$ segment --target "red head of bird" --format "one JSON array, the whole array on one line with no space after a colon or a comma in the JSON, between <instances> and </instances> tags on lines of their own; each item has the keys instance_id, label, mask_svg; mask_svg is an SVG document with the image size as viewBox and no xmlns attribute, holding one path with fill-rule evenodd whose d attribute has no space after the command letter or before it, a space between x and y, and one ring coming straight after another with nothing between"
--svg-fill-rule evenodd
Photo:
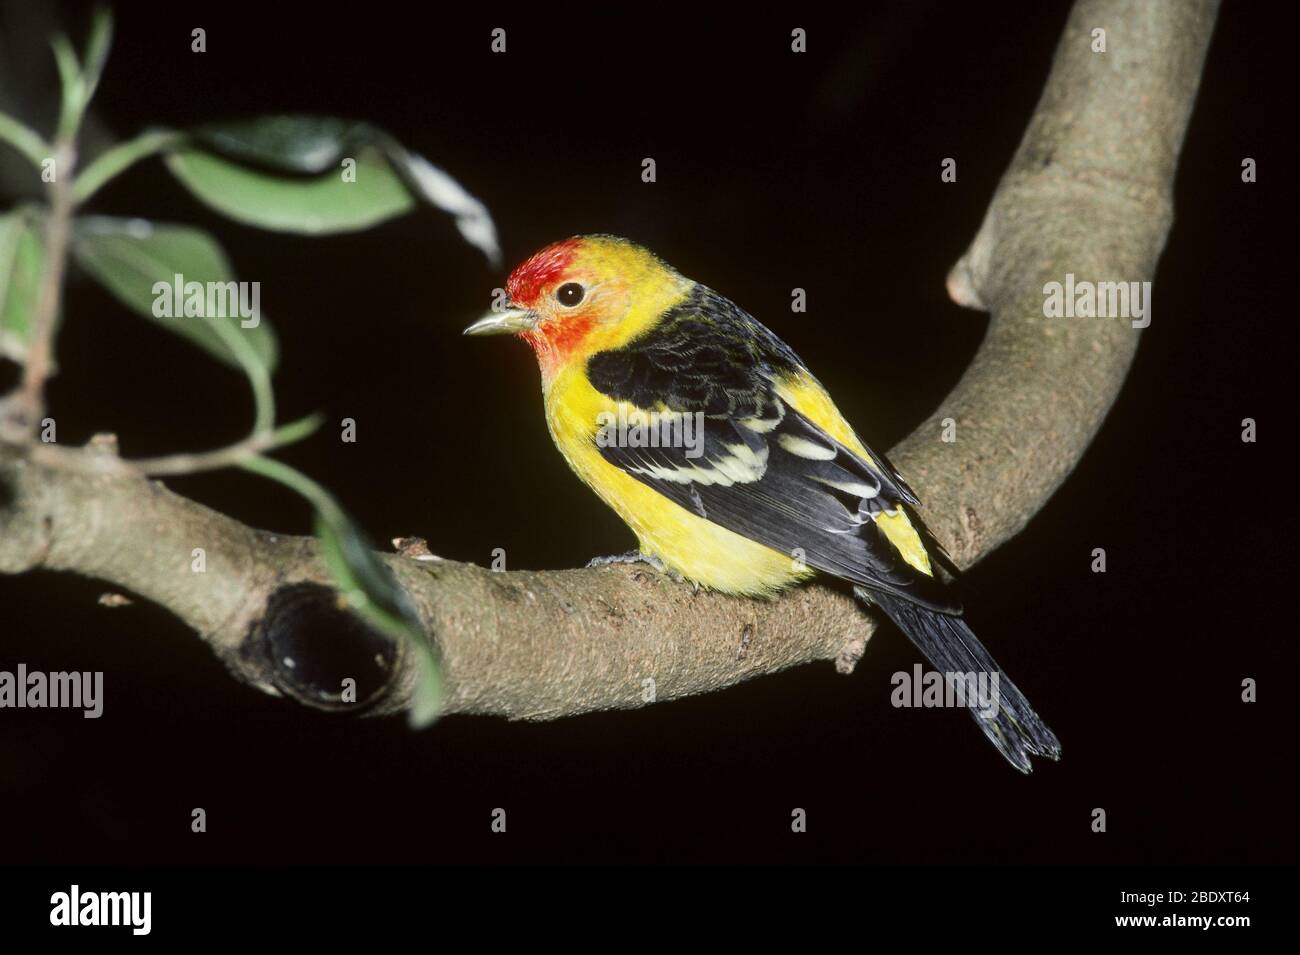
<instances>
[{"instance_id":1,"label":"red head of bird","mask_svg":"<svg viewBox=\"0 0 1300 955\"><path fill-rule=\"evenodd\" d=\"M608 235L578 236L548 245L518 266L506 282L507 307L490 313L464 331L468 335L513 334L523 338L533 348L547 383L566 367L599 351L619 347L651 327L661 314L687 294L693 284L647 250L627 240Z\"/></svg>"}]
</instances>

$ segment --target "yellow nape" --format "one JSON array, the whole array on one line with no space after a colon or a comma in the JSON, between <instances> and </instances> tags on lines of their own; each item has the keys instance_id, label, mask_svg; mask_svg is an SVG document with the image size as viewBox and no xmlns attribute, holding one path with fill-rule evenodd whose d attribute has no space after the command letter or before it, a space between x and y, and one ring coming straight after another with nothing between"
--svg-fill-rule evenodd
<instances>
[{"instance_id":1,"label":"yellow nape","mask_svg":"<svg viewBox=\"0 0 1300 955\"><path fill-rule=\"evenodd\" d=\"M695 285L648 250L627 240L611 236L584 236L567 275L584 281L588 286L588 311L600 315L600 319L566 359L575 362L598 352L622 347L654 327L664 313L685 299Z\"/></svg>"}]
</instances>

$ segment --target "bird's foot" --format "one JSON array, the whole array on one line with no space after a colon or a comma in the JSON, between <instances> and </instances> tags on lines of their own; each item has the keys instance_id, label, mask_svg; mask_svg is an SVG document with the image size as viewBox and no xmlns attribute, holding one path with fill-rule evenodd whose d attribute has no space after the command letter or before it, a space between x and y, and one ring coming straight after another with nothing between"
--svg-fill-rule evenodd
<instances>
[{"instance_id":1,"label":"bird's foot","mask_svg":"<svg viewBox=\"0 0 1300 955\"><path fill-rule=\"evenodd\" d=\"M604 567L619 564L628 564L643 563L647 564L676 582L683 583L687 582L684 577L667 567L659 557L634 550L622 554L597 557L588 562L587 568ZM695 590L699 590L698 584L694 584Z\"/></svg>"},{"instance_id":2,"label":"bird's foot","mask_svg":"<svg viewBox=\"0 0 1300 955\"><path fill-rule=\"evenodd\" d=\"M597 557L590 560L586 566L589 568L602 567L618 564L646 563L661 572L668 573L667 569L662 560L656 556L634 550L621 554Z\"/></svg>"}]
</instances>

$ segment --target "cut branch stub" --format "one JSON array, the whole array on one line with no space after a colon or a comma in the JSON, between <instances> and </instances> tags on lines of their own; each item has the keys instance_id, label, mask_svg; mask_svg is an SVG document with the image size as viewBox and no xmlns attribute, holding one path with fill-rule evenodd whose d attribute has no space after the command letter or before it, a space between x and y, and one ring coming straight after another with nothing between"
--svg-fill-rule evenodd
<instances>
[{"instance_id":1,"label":"cut branch stub","mask_svg":"<svg viewBox=\"0 0 1300 955\"><path fill-rule=\"evenodd\" d=\"M363 711L389 696L396 673L399 645L348 610L335 589L316 583L303 582L281 586L272 592L263 615L256 621L239 651L241 664L261 674L269 674L275 689L306 705L325 710Z\"/></svg>"}]
</instances>

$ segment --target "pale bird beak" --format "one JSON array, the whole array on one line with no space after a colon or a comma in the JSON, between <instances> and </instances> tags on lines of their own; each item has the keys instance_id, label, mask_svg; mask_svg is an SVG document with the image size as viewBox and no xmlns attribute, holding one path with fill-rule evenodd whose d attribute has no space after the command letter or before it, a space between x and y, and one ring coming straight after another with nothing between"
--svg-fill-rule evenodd
<instances>
[{"instance_id":1,"label":"pale bird beak","mask_svg":"<svg viewBox=\"0 0 1300 955\"><path fill-rule=\"evenodd\" d=\"M538 320L536 315L529 310L518 308L509 308L503 310L490 312L464 330L464 335L481 335L514 334L535 329Z\"/></svg>"}]
</instances>

